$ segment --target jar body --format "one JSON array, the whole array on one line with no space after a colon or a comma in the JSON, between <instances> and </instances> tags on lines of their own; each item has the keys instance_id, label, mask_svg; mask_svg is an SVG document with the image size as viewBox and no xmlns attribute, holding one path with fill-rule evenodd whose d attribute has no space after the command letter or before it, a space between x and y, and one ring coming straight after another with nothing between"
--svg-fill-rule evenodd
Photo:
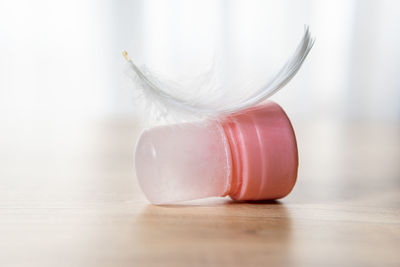
<instances>
[{"instance_id":1,"label":"jar body","mask_svg":"<svg viewBox=\"0 0 400 267\"><path fill-rule=\"evenodd\" d=\"M140 185L147 198L153 203L162 204L224 195L231 179L231 158L229 146L223 129L219 121L203 121L194 123L186 123L162 126L147 129L142 133L136 146L135 160L136 174Z\"/></svg>"}]
</instances>

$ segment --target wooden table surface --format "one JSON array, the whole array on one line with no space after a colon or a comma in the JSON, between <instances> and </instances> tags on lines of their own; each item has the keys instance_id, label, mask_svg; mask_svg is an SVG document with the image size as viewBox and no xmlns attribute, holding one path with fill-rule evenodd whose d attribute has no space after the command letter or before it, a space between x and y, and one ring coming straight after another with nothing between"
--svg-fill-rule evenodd
<instances>
[{"instance_id":1,"label":"wooden table surface","mask_svg":"<svg viewBox=\"0 0 400 267\"><path fill-rule=\"evenodd\" d=\"M95 123L71 121L43 121L31 122L3 122L0 130L0 266L225 266L400 266L400 125L379 123L358 124L327 122L294 123L299 145L300 163L298 182L290 196L277 202L252 203L235 203L226 198L205 200L167 206L156 206L148 204L137 185L133 167L133 149L140 127L130 120L113 120Z\"/></svg>"}]
</instances>

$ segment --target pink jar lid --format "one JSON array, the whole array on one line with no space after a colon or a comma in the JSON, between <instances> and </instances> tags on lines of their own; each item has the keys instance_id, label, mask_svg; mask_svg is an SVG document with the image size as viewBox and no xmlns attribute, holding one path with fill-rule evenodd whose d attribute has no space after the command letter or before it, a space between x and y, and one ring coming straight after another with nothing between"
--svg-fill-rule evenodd
<instances>
[{"instance_id":1,"label":"pink jar lid","mask_svg":"<svg viewBox=\"0 0 400 267\"><path fill-rule=\"evenodd\" d=\"M232 159L232 175L229 189L224 193L235 200L255 200L276 199L281 198L289 194L296 182L298 167L298 153L295 135L293 128L286 114L280 106L272 101L269 101L264 104L248 109L225 118L222 122L223 127L227 137L231 151Z\"/></svg>"}]
</instances>

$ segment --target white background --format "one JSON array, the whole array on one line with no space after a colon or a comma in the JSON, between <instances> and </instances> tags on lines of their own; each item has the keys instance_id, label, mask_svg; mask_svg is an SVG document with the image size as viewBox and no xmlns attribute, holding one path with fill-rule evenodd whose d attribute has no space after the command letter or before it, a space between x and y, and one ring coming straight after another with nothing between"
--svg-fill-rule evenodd
<instances>
[{"instance_id":1,"label":"white background","mask_svg":"<svg viewBox=\"0 0 400 267\"><path fill-rule=\"evenodd\" d=\"M243 84L252 79L265 80L272 76L293 50L302 36L304 24L308 24L316 39L315 45L303 67L289 85L272 98L284 106L293 120L400 121L400 2L396 1L176 1L76 1L2 1L0 3L0 120L71 119L117 117L136 117L139 113L132 95L132 87L124 72L126 67L121 51L125 48L139 65L145 64L171 80L200 73L216 58L224 68L227 86Z\"/></svg>"}]
</instances>

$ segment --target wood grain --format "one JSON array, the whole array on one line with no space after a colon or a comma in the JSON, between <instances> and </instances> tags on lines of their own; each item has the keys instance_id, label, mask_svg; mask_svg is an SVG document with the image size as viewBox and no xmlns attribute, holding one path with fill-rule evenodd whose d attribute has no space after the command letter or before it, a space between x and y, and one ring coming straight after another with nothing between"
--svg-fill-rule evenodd
<instances>
[{"instance_id":1,"label":"wood grain","mask_svg":"<svg viewBox=\"0 0 400 267\"><path fill-rule=\"evenodd\" d=\"M0 266L259 266L400 266L400 126L393 124L347 124L331 122L318 122L294 125L297 134L300 154L300 167L297 185L289 197L276 202L234 203L227 198L202 200L167 206L153 206L146 201L137 185L133 167L133 149L140 127L132 121L112 120L98 123L67 121L5 122L1 127L2 136L0 143Z\"/></svg>"}]
</instances>

